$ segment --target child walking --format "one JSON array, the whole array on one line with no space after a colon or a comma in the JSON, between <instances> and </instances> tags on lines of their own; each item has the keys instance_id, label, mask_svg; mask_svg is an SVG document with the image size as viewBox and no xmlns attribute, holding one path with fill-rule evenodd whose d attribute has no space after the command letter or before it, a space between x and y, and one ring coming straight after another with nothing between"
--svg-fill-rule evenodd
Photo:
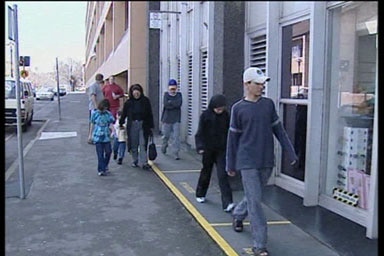
<instances>
[{"instance_id":1,"label":"child walking","mask_svg":"<svg viewBox=\"0 0 384 256\"><path fill-rule=\"evenodd\" d=\"M235 204L233 203L232 192L229 182L229 177L225 169L225 158L226 154L227 138L230 120L229 112L226 109L226 100L224 95L218 94L211 98L207 109L201 114L199 122L198 130L195 136L196 149L198 153L202 155L202 162L203 166L200 173L196 189L196 200L201 203L205 202L205 198L209 185L214 164L216 165L216 169L221 196L222 207L225 212L229 212L234 208Z\"/></svg>"},{"instance_id":2,"label":"child walking","mask_svg":"<svg viewBox=\"0 0 384 256\"><path fill-rule=\"evenodd\" d=\"M117 158L117 164L121 165L124 157L125 156L126 144L127 137L126 132L126 122L122 125L119 124L119 120L121 115L121 110L119 110L116 115L116 120L114 125L115 131L114 131L113 152L113 159L116 160Z\"/></svg>"},{"instance_id":3,"label":"child walking","mask_svg":"<svg viewBox=\"0 0 384 256\"><path fill-rule=\"evenodd\" d=\"M112 152L111 143L111 132L114 132L113 124L115 120L109 110L109 102L107 99L103 99L97 106L97 110L93 111L91 117L90 132L88 140L92 140L95 144L98 161L98 165L97 170L99 176L103 176L107 175L110 158Z\"/></svg>"}]
</instances>

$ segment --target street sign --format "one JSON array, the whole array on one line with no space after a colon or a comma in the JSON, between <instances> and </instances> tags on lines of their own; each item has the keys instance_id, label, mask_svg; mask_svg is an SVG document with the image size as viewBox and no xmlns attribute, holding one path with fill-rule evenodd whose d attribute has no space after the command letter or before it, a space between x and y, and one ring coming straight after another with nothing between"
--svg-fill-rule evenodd
<instances>
[{"instance_id":1,"label":"street sign","mask_svg":"<svg viewBox=\"0 0 384 256\"><path fill-rule=\"evenodd\" d=\"M170 11L154 10L150 10L149 12L150 16L149 23L149 28L152 29L161 29L162 22L162 13L171 14L181 14L181 12L177 11Z\"/></svg>"},{"instance_id":2,"label":"street sign","mask_svg":"<svg viewBox=\"0 0 384 256\"><path fill-rule=\"evenodd\" d=\"M8 7L8 38L13 41L15 41L15 37L14 24L15 26L14 17L14 11L9 5Z\"/></svg>"},{"instance_id":3,"label":"street sign","mask_svg":"<svg viewBox=\"0 0 384 256\"><path fill-rule=\"evenodd\" d=\"M151 29L160 29L161 27L161 13L155 12L150 12L150 24L149 24Z\"/></svg>"},{"instance_id":4,"label":"street sign","mask_svg":"<svg viewBox=\"0 0 384 256\"><path fill-rule=\"evenodd\" d=\"M30 56L19 56L19 65L25 67L31 66L30 65Z\"/></svg>"}]
</instances>

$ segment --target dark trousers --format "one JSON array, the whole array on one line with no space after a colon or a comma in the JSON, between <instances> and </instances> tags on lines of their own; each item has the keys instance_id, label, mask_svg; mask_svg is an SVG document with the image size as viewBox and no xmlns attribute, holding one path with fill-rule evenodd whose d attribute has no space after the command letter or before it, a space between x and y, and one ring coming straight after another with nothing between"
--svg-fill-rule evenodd
<instances>
[{"instance_id":1,"label":"dark trousers","mask_svg":"<svg viewBox=\"0 0 384 256\"><path fill-rule=\"evenodd\" d=\"M203 167L201 170L196 189L196 197L205 197L207 193L209 186L211 178L213 167L215 163L216 169L221 195L222 206L224 210L229 204L233 202L232 191L229 182L229 177L225 170L225 151L220 151L206 150L202 156L202 161Z\"/></svg>"}]
</instances>

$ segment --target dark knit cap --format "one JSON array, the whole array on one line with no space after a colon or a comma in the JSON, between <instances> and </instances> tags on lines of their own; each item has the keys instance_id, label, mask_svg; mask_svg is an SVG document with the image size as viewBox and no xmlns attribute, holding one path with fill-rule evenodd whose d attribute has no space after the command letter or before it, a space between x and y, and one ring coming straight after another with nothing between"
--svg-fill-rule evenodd
<instances>
[{"instance_id":1,"label":"dark knit cap","mask_svg":"<svg viewBox=\"0 0 384 256\"><path fill-rule=\"evenodd\" d=\"M168 84L169 86L173 86L177 85L177 81L174 79L170 79Z\"/></svg>"}]
</instances>

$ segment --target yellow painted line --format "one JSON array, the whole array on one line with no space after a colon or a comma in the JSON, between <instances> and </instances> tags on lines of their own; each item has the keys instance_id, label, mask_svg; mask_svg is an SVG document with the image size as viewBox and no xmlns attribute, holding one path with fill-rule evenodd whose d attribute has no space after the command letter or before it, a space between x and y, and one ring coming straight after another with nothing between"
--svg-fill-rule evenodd
<instances>
[{"instance_id":1,"label":"yellow painted line","mask_svg":"<svg viewBox=\"0 0 384 256\"><path fill-rule=\"evenodd\" d=\"M163 171L163 173L189 173L200 172L200 170L177 170L173 171Z\"/></svg>"},{"instance_id":2,"label":"yellow painted line","mask_svg":"<svg viewBox=\"0 0 384 256\"><path fill-rule=\"evenodd\" d=\"M267 224L270 225L282 225L291 224L291 222L289 221L268 221ZM230 226L233 224L231 223L211 223L211 226L217 227L224 226ZM242 223L245 225L249 225L251 223L246 221Z\"/></svg>"},{"instance_id":3,"label":"yellow painted line","mask_svg":"<svg viewBox=\"0 0 384 256\"><path fill-rule=\"evenodd\" d=\"M190 202L172 183L156 165L151 161L149 161L151 165L153 170L175 195L186 208L198 222L212 238L221 248L228 256L238 256L238 254L223 238L209 223L200 213Z\"/></svg>"}]
</instances>

